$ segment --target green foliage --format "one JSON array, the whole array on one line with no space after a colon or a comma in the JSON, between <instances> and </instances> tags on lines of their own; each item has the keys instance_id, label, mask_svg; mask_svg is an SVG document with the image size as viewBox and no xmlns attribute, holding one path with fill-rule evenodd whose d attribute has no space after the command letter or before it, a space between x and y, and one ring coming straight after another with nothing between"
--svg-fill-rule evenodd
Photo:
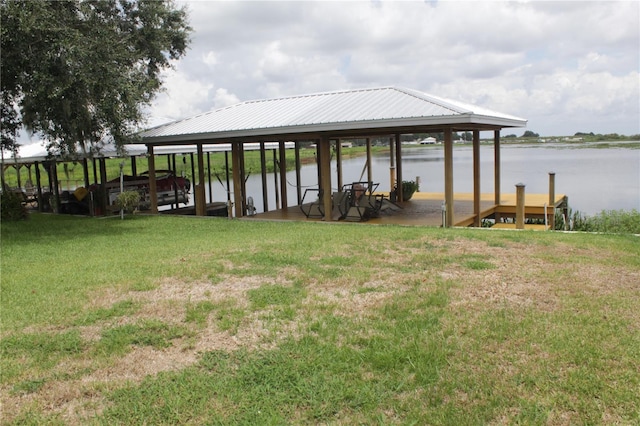
<instances>
[{"instance_id":1,"label":"green foliage","mask_svg":"<svg viewBox=\"0 0 640 426\"><path fill-rule=\"evenodd\" d=\"M261 309L271 305L277 305L286 306L296 302L305 296L305 293L303 289L299 287L290 287L278 285L264 285L256 289L253 289L248 292L248 296L254 309Z\"/></svg>"},{"instance_id":2,"label":"green foliage","mask_svg":"<svg viewBox=\"0 0 640 426\"><path fill-rule=\"evenodd\" d=\"M23 198L20 194L10 191L2 191L0 194L1 221L14 221L23 220L28 218L28 212L26 208L23 204Z\"/></svg>"},{"instance_id":3,"label":"green foliage","mask_svg":"<svg viewBox=\"0 0 640 426\"><path fill-rule=\"evenodd\" d=\"M410 200L415 192L419 190L419 185L417 182L413 181L403 181L401 187L402 188L403 200L406 201ZM397 191L397 186L396 189Z\"/></svg>"},{"instance_id":4,"label":"green foliage","mask_svg":"<svg viewBox=\"0 0 640 426\"><path fill-rule=\"evenodd\" d=\"M140 202L140 194L136 191L123 191L117 195L116 200L116 206L121 209L128 213L133 212L138 206Z\"/></svg>"},{"instance_id":5,"label":"green foliage","mask_svg":"<svg viewBox=\"0 0 640 426\"><path fill-rule=\"evenodd\" d=\"M523 133L522 137L539 137L539 134L529 130L528 130Z\"/></svg>"},{"instance_id":6,"label":"green foliage","mask_svg":"<svg viewBox=\"0 0 640 426\"><path fill-rule=\"evenodd\" d=\"M632 234L640 234L640 212L634 209L630 211L620 210L604 210L593 216L587 216L578 211L569 210L568 219L568 224L560 211L556 212L556 216L555 220L556 226L556 230L564 230L566 225L570 230L576 231L609 233Z\"/></svg>"},{"instance_id":7,"label":"green foliage","mask_svg":"<svg viewBox=\"0 0 640 426\"><path fill-rule=\"evenodd\" d=\"M104 139L110 139L120 146L131 138L131 129L144 119L143 109L161 88L160 73L171 66L171 60L180 58L187 50L189 30L184 9L176 9L171 1L86 1L82 0L50 1L43 0L11 1L4 0L0 3L2 67L1 81L2 97L2 144L8 148L15 144L17 130L21 124L49 140L49 149L59 149L62 154L75 152L77 140L83 147L98 148Z\"/></svg>"},{"instance_id":8,"label":"green foliage","mask_svg":"<svg viewBox=\"0 0 640 426\"><path fill-rule=\"evenodd\" d=\"M86 312L75 324L80 325L90 325L98 322L131 314L137 309L138 305L134 302L130 300L124 300L114 303L110 308L100 308Z\"/></svg>"},{"instance_id":9,"label":"green foliage","mask_svg":"<svg viewBox=\"0 0 640 426\"><path fill-rule=\"evenodd\" d=\"M138 324L127 324L108 329L103 332L101 339L95 349L98 353L105 354L122 354L128 352L132 345L143 346L151 346L158 349L165 348L171 346L171 340L185 336L187 332L185 328L179 326L171 325L155 320L148 320Z\"/></svg>"}]
</instances>

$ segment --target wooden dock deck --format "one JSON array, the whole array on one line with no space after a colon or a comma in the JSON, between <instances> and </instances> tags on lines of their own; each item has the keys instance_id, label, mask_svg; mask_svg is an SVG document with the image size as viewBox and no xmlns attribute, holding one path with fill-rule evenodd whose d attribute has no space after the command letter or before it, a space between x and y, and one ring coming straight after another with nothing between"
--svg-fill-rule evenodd
<instances>
[{"instance_id":1,"label":"wooden dock deck","mask_svg":"<svg viewBox=\"0 0 640 426\"><path fill-rule=\"evenodd\" d=\"M390 224L424 226L442 226L443 221L442 206L445 194L440 193L416 192L410 200L400 204L401 210L382 214L363 223L376 224ZM481 194L481 219L492 218L497 214L502 217L515 217L516 207L516 194L502 194L500 204L495 205L493 193ZM473 202L473 193L455 193L454 198L454 226L471 227L474 221ZM284 209L276 210L245 217L250 220L316 221L324 221L321 219L307 218L297 205ZM549 198L548 194L525 194L525 218L539 218L544 217L545 206ZM567 196L560 194L555 197L554 207L560 208L567 202ZM511 228L515 229L515 225L498 223L497 227ZM536 226L536 229L544 229L544 225ZM548 213L552 214L552 209L548 207ZM531 229L531 226L527 225L527 229Z\"/></svg>"}]
</instances>

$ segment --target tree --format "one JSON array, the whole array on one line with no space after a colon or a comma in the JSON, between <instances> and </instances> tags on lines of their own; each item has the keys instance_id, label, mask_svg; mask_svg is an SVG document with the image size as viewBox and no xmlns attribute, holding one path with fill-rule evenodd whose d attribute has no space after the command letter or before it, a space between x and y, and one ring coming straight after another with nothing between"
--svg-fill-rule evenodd
<instances>
[{"instance_id":1,"label":"tree","mask_svg":"<svg viewBox=\"0 0 640 426\"><path fill-rule=\"evenodd\" d=\"M170 0L96 0L67 0L63 1L31 0L26 1L0 0L1 24L1 141L3 149L16 149L18 132L22 126L47 140L49 150L57 150L63 154L74 154L78 148L85 151L99 149L105 142L113 142L118 147L132 140L133 130L144 122L144 109L161 88L160 73L185 54L189 41L190 29L185 8L176 8Z\"/></svg>"},{"instance_id":2,"label":"tree","mask_svg":"<svg viewBox=\"0 0 640 426\"><path fill-rule=\"evenodd\" d=\"M539 134L532 132L534 131L526 130L522 136L523 137L539 137Z\"/></svg>"}]
</instances>

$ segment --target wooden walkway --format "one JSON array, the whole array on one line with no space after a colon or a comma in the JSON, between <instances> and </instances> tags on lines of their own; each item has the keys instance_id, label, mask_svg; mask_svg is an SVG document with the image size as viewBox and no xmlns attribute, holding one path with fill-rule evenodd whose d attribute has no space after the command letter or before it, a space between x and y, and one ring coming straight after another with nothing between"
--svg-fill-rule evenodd
<instances>
[{"instance_id":1,"label":"wooden walkway","mask_svg":"<svg viewBox=\"0 0 640 426\"><path fill-rule=\"evenodd\" d=\"M423 226L442 226L443 221L442 206L444 199L444 193L434 193L418 192L413 195L412 199L401 204L402 209L397 211L382 213L379 217L361 223L376 224L389 224ZM503 217L515 217L516 207L516 194L502 194L500 204L496 205L494 201L494 194L481 194L481 219L489 218L497 214ZM474 221L473 204L473 193L455 193L454 198L454 220L455 226L472 226ZM313 221L323 221L323 219L306 218L297 205L286 209L275 210L246 217L242 219L255 220ZM548 203L548 194L525 194L525 218L538 218L543 217L545 203ZM556 195L555 207L560 208L566 203L567 198L564 194ZM515 225L509 224L497 224L497 227L502 227L515 229ZM544 229L544 225L535 227ZM548 208L549 214L553 211Z\"/></svg>"}]
</instances>

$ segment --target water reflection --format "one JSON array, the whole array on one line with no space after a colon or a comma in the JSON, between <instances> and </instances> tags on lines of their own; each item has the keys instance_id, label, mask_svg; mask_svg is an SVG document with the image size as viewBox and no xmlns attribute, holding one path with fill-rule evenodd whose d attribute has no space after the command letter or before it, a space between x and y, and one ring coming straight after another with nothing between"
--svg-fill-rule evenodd
<instances>
[{"instance_id":1,"label":"water reflection","mask_svg":"<svg viewBox=\"0 0 640 426\"><path fill-rule=\"evenodd\" d=\"M515 192L515 184L523 182L527 193L546 193L548 189L548 172L556 172L556 192L568 195L571 208L587 214L594 214L607 209L640 209L640 150L631 148L592 148L568 149L562 144L546 144L542 145L502 145L501 150L501 191L505 193ZM442 146L422 146L403 149L403 180L420 179L422 192L444 192L444 154ZM454 145L454 192L473 192L473 152L470 146ZM494 151L492 145L482 145L480 153L481 169L481 192L492 193L494 185ZM373 156L372 161L373 180L380 183L379 190L388 191L390 187L389 154ZM358 157L343 160L343 184L366 179L365 157ZM263 212L262 179L260 174L253 174L247 180L247 194L252 197L258 212ZM307 187L317 187L317 168L315 164L302 166L301 178L302 194ZM296 174L292 171L286 174L288 204L297 205ZM267 178L268 208L272 211L276 206L276 185L272 174ZM226 201L226 190L217 181L212 184L215 201ZM337 189L337 167L335 160L331 163L333 191Z\"/></svg>"}]
</instances>

